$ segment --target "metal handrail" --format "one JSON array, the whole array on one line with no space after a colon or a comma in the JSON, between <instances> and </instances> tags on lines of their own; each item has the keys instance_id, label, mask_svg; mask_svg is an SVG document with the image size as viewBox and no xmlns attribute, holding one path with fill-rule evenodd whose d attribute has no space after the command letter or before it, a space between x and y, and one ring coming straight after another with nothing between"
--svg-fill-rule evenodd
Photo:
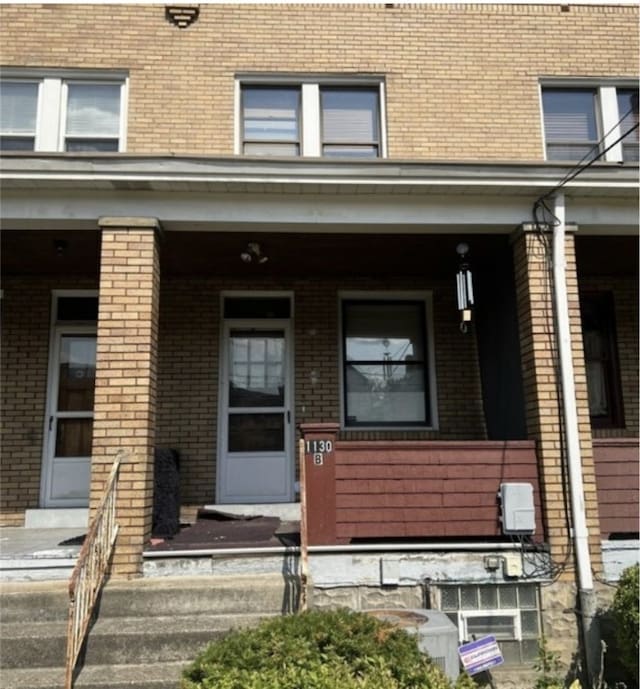
<instances>
[{"instance_id":1,"label":"metal handrail","mask_svg":"<svg viewBox=\"0 0 640 689\"><path fill-rule=\"evenodd\" d=\"M103 585L118 531L116 515L117 482L120 465L123 459L123 453L118 453L107 480L104 492L81 549L69 582L69 596L70 600L68 621L65 684L65 689L72 689L76 665L87 634L95 605Z\"/></svg>"}]
</instances>

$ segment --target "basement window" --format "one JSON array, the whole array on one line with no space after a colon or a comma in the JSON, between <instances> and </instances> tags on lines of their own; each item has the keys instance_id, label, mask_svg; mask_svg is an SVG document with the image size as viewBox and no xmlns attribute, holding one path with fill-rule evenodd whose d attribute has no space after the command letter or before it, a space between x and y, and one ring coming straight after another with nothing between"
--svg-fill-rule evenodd
<instances>
[{"instance_id":1,"label":"basement window","mask_svg":"<svg viewBox=\"0 0 640 689\"><path fill-rule=\"evenodd\" d=\"M440 607L458 627L460 644L465 643L490 635L495 636L504 658L505 665L528 665L538 657L540 629L540 619L538 590L535 584L502 584L500 585L467 585L443 586L439 588Z\"/></svg>"}]
</instances>

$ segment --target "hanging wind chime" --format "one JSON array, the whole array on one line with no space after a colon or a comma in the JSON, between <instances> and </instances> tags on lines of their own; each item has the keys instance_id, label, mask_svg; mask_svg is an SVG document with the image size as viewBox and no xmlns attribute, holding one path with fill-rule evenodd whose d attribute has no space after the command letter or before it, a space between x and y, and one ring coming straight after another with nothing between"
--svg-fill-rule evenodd
<instances>
[{"instance_id":1,"label":"hanging wind chime","mask_svg":"<svg viewBox=\"0 0 640 689\"><path fill-rule=\"evenodd\" d=\"M469 251L469 246L465 242L457 244L456 251L460 258L460 263L456 278L458 308L460 316L460 329L462 333L468 333L468 325L472 319L472 309L474 304L474 300L472 276L466 257Z\"/></svg>"}]
</instances>

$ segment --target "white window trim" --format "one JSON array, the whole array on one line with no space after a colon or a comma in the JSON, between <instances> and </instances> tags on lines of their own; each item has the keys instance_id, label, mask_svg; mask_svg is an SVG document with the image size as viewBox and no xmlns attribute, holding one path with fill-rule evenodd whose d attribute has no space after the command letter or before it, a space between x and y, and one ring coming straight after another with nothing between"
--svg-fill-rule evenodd
<instances>
[{"instance_id":1,"label":"white window trim","mask_svg":"<svg viewBox=\"0 0 640 689\"><path fill-rule=\"evenodd\" d=\"M508 609L492 609L486 610L482 609L474 610L458 610L458 621L459 639L460 643L471 640L469 635L467 622L469 618L482 617L512 617L514 624L514 636L504 640L509 640L522 641L522 634L520 616L520 610L516 608Z\"/></svg>"},{"instance_id":2,"label":"white window trim","mask_svg":"<svg viewBox=\"0 0 640 689\"><path fill-rule=\"evenodd\" d=\"M545 160L548 160L542 95L545 88L564 88L569 89L592 88L596 91L597 98L596 109L596 119L598 130L598 140L603 139L601 146L604 150L621 136L618 124L621 116L618 112L617 89L638 88L638 80L623 78L618 79L609 77L600 79L594 78L544 78L539 81L539 100L543 155ZM623 162L623 150L622 141L617 144L607 151L602 159L608 162Z\"/></svg>"},{"instance_id":3,"label":"white window trim","mask_svg":"<svg viewBox=\"0 0 640 689\"><path fill-rule=\"evenodd\" d=\"M439 430L439 423L437 401L437 389L435 355L435 343L433 311L433 293L429 291L340 291L338 295L338 328L340 419L341 430L358 432L363 431L409 431L418 432ZM426 364L429 383L429 388L426 392L426 402L429 406L431 424L422 426L412 425L405 426L376 424L371 426L359 425L355 427L346 425L344 396L345 392L344 370L343 323L342 305L345 300L397 301L402 300L423 301L425 310L425 324L426 328L425 339L427 350Z\"/></svg>"},{"instance_id":4,"label":"white window trim","mask_svg":"<svg viewBox=\"0 0 640 689\"><path fill-rule=\"evenodd\" d=\"M120 71L114 71L51 69L38 70L22 68L2 68L1 80L25 82L34 82L39 84L36 129L35 133L34 152L65 152L67 95L69 83L84 83L120 85L120 116L118 140L118 152L126 151L129 78L127 73ZM97 135L91 138L111 139L114 137L102 137Z\"/></svg>"},{"instance_id":5,"label":"white window trim","mask_svg":"<svg viewBox=\"0 0 640 689\"><path fill-rule=\"evenodd\" d=\"M242 104L241 100L242 86L247 85L300 86L301 94L300 127L300 157L322 157L320 91L320 86L369 86L378 88L380 140L380 154L377 159L387 158L386 111L386 95L384 78L380 76L367 76L357 75L351 76L309 75L255 74L236 74L234 88L234 155L243 155L242 122Z\"/></svg>"}]
</instances>

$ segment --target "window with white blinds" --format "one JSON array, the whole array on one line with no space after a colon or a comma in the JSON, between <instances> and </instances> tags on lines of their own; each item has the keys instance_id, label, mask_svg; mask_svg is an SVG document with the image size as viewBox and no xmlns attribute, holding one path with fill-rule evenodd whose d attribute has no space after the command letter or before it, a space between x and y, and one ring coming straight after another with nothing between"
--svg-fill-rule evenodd
<instances>
[{"instance_id":1,"label":"window with white blinds","mask_svg":"<svg viewBox=\"0 0 640 689\"><path fill-rule=\"evenodd\" d=\"M568 161L586 161L594 159L602 153L602 160L615 162L638 161L638 89L607 84L579 86L542 86L542 100L546 154L547 160Z\"/></svg>"},{"instance_id":2,"label":"window with white blinds","mask_svg":"<svg viewBox=\"0 0 640 689\"><path fill-rule=\"evenodd\" d=\"M300 87L246 86L242 92L243 153L248 155L267 156L272 155L297 156L300 152Z\"/></svg>"},{"instance_id":3,"label":"window with white blinds","mask_svg":"<svg viewBox=\"0 0 640 689\"><path fill-rule=\"evenodd\" d=\"M379 93L377 89L321 88L322 136L322 152L324 156L341 157L373 158L378 157L380 148L379 121Z\"/></svg>"},{"instance_id":4,"label":"window with white blinds","mask_svg":"<svg viewBox=\"0 0 640 689\"><path fill-rule=\"evenodd\" d=\"M543 94L544 121L547 149L547 159L552 160L579 160L583 158L597 155L599 151L597 145L599 137L596 115L596 89L573 90L561 89L544 89Z\"/></svg>"},{"instance_id":5,"label":"window with white blinds","mask_svg":"<svg viewBox=\"0 0 640 689\"><path fill-rule=\"evenodd\" d=\"M383 85L381 79L369 78L354 82L343 79L265 77L237 78L238 90L238 119L236 152L247 155L266 156L289 156L351 158L375 158L384 156L383 127Z\"/></svg>"},{"instance_id":6,"label":"window with white blinds","mask_svg":"<svg viewBox=\"0 0 640 689\"><path fill-rule=\"evenodd\" d=\"M66 102L65 142L64 150L73 152L90 151L119 151L121 121L121 95L122 85L117 83L94 83L68 82L66 86L67 97Z\"/></svg>"},{"instance_id":7,"label":"window with white blinds","mask_svg":"<svg viewBox=\"0 0 640 689\"><path fill-rule=\"evenodd\" d=\"M125 125L126 78L70 78L67 70L62 77L60 69L47 72L27 70L20 70L17 75L4 78L0 81L0 151L67 151L71 152L94 151L124 151Z\"/></svg>"},{"instance_id":8,"label":"window with white blinds","mask_svg":"<svg viewBox=\"0 0 640 689\"><path fill-rule=\"evenodd\" d=\"M35 150L39 87L39 82L9 81L1 81L0 86L0 150Z\"/></svg>"}]
</instances>

